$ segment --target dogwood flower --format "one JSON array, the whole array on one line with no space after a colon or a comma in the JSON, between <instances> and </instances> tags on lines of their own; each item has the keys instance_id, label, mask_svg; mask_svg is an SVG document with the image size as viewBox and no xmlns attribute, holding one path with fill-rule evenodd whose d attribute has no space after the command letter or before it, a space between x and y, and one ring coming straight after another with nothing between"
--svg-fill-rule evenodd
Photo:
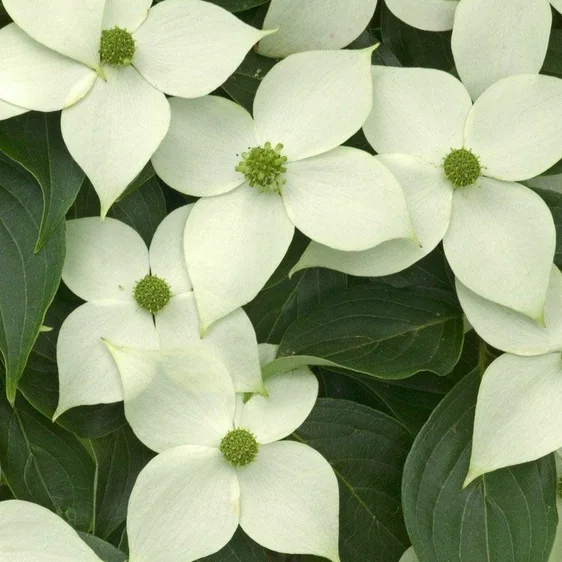
<instances>
[{"instance_id":1,"label":"dogwood flower","mask_svg":"<svg viewBox=\"0 0 562 562\"><path fill-rule=\"evenodd\" d=\"M57 342L57 357L59 372L60 396L55 418L74 406L122 401L123 395L118 370L102 339L106 338L120 345L150 349L169 349L184 348L201 341L219 355L228 366L237 391L259 391L262 387L255 332L247 315L240 308L218 323L201 339L199 333L199 318L188 274L185 266L183 246L183 229L193 205L188 205L174 211L164 219L155 233L149 250L140 236L134 229L115 219L85 218L67 221L67 252L62 275L63 280L72 291L87 302L72 312L64 321Z\"/></svg>"},{"instance_id":2,"label":"dogwood flower","mask_svg":"<svg viewBox=\"0 0 562 562\"><path fill-rule=\"evenodd\" d=\"M412 26L431 31L443 31L452 29L452 49L458 73L474 100L488 87L500 79L512 75L540 72L548 47L552 17L551 9L548 0L459 0L386 0L387 5L396 16ZM551 0L551 4L562 12L562 0Z\"/></svg>"},{"instance_id":3,"label":"dogwood flower","mask_svg":"<svg viewBox=\"0 0 562 562\"><path fill-rule=\"evenodd\" d=\"M268 57L281 58L302 51L339 49L349 44L365 30L375 11L378 0L348 0L344 3L339 0L309 0L305 2L298 0L271 0L264 22L263 27L269 29L279 29L276 33L263 38L257 46L257 53Z\"/></svg>"},{"instance_id":4,"label":"dogwood flower","mask_svg":"<svg viewBox=\"0 0 562 562\"><path fill-rule=\"evenodd\" d=\"M189 98L203 96L220 86L237 67L253 44L270 32L257 30L241 22L224 9L203 1L166 0L150 8L151 0L90 0L86 2L71 0L5 0L4 7L15 22L0 30L0 99L23 108L42 111L64 110L61 123L64 140L73 157L88 175L100 198L102 216L146 164L165 135L169 125L170 109L164 93ZM10 111L0 107L0 117L10 117Z\"/></svg>"},{"instance_id":5,"label":"dogwood flower","mask_svg":"<svg viewBox=\"0 0 562 562\"><path fill-rule=\"evenodd\" d=\"M407 268L435 248L442 239L446 256L457 278L478 295L541 321L555 246L555 229L551 213L541 198L528 188L513 181L533 178L562 158L562 79L540 75L524 75L505 78L490 87L473 105L463 84L449 74L434 69L375 67L372 74L376 102L364 128L367 139L379 154L378 158L400 181L421 247L406 240L390 241L365 252L340 252L312 242L294 270L306 267L323 266L355 275L387 275Z\"/></svg>"},{"instance_id":6,"label":"dogwood flower","mask_svg":"<svg viewBox=\"0 0 562 562\"><path fill-rule=\"evenodd\" d=\"M507 352L494 361L484 373L477 400L470 466L465 486L483 474L500 468L535 460L562 447L562 414L560 407L562 400L562 274L554 265L551 272L545 309L545 327L540 326L522 314L486 300L471 291L457 279L457 293L466 316L480 337L494 347Z\"/></svg>"},{"instance_id":7,"label":"dogwood flower","mask_svg":"<svg viewBox=\"0 0 562 562\"><path fill-rule=\"evenodd\" d=\"M364 151L339 146L363 124L372 107L372 86L369 73L372 48L358 51L315 51L291 55L273 68L258 87L254 104L254 119L240 106L222 98L211 96L194 100L171 99L172 119L169 133L152 159L156 171L163 180L178 191L202 197L196 204L186 224L184 243L188 270L191 277L204 332L215 321L254 298L284 257L296 227L312 239L333 248L352 251L366 249L391 238L415 238L403 194L397 181L387 169Z\"/></svg>"},{"instance_id":8,"label":"dogwood flower","mask_svg":"<svg viewBox=\"0 0 562 562\"><path fill-rule=\"evenodd\" d=\"M127 526L131 562L189 562L214 553L227 544L239 525L254 540L265 547L279 552L313 554L338 562L338 484L332 468L320 454L308 446L294 441L282 441L303 423L316 401L319 386L315 377L306 366L265 380L266 396L253 395L245 401L243 394L235 395L230 375L222 362L207 350L193 347L188 351L152 351L121 348L106 342L119 368L123 383L125 414L136 435L149 447L159 453L140 473L130 497ZM262 353L268 362L275 353L275 346L267 346Z\"/></svg>"}]
</instances>

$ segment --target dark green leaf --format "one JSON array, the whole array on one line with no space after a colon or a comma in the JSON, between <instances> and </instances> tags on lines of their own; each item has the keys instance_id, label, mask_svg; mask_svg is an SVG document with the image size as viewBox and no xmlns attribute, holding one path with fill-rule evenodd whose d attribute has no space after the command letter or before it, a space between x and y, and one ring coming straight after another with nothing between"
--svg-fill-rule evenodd
<instances>
[{"instance_id":1,"label":"dark green leaf","mask_svg":"<svg viewBox=\"0 0 562 562\"><path fill-rule=\"evenodd\" d=\"M271 561L265 549L250 539L239 527L229 544L215 554L200 560L200 562L267 562Z\"/></svg>"},{"instance_id":2,"label":"dark green leaf","mask_svg":"<svg viewBox=\"0 0 562 562\"><path fill-rule=\"evenodd\" d=\"M455 65L451 49L450 32L439 32L439 33L424 31L409 26L394 15L384 4L381 8L381 32L383 44L391 49L403 66L414 67L424 67L440 69L449 72L453 69Z\"/></svg>"},{"instance_id":3,"label":"dark green leaf","mask_svg":"<svg viewBox=\"0 0 562 562\"><path fill-rule=\"evenodd\" d=\"M391 418L370 408L342 400L319 399L308 419L294 435L297 439L315 448L329 461L338 478L340 490L340 555L343 562L397 562L409 543L404 524L400 502L400 485L402 468L411 445L411 437L403 426Z\"/></svg>"},{"instance_id":4,"label":"dark green leaf","mask_svg":"<svg viewBox=\"0 0 562 562\"><path fill-rule=\"evenodd\" d=\"M166 203L158 179L153 175L146 173L143 177L144 181L128 194L113 205L110 209L107 216L117 219L127 224L136 230L148 245L156 229L166 215ZM100 211L99 200L90 182L86 179L75 203L67 218L79 218L91 216L99 216Z\"/></svg>"},{"instance_id":5,"label":"dark green leaf","mask_svg":"<svg viewBox=\"0 0 562 562\"><path fill-rule=\"evenodd\" d=\"M438 289L419 287L410 287L402 289L375 284L350 288L322 302L319 307L290 326L280 344L278 364L303 363L335 366L382 378L405 378L425 369L440 375L446 375L452 370L460 355L463 341L462 312L453 293Z\"/></svg>"},{"instance_id":6,"label":"dark green leaf","mask_svg":"<svg viewBox=\"0 0 562 562\"><path fill-rule=\"evenodd\" d=\"M257 297L246 307L246 311L253 323L260 342L279 343L288 326L307 312L317 307L324 298L338 289L347 289L347 275L326 269L319 269L313 268L296 273L291 279L285 277L261 291Z\"/></svg>"},{"instance_id":7,"label":"dark green leaf","mask_svg":"<svg viewBox=\"0 0 562 562\"><path fill-rule=\"evenodd\" d=\"M85 449L75 436L53 423L37 412L22 398L17 397L15 409L12 408L5 398L0 398L0 462L3 476L17 499L34 502L52 510L65 519L72 527L82 530L89 530L92 521L93 502L94 463Z\"/></svg>"},{"instance_id":8,"label":"dark green leaf","mask_svg":"<svg viewBox=\"0 0 562 562\"><path fill-rule=\"evenodd\" d=\"M241 105L251 113L253 108L253 101L258 87L261 81L274 65L276 61L259 55L253 51L250 51L240 66L227 81L223 84L223 88L232 99Z\"/></svg>"},{"instance_id":9,"label":"dark green leaf","mask_svg":"<svg viewBox=\"0 0 562 562\"><path fill-rule=\"evenodd\" d=\"M107 539L126 519L128 501L133 486L139 473L142 469L155 454L140 442L128 426L110 434L103 438L91 441L97 464L96 508L95 533L99 536Z\"/></svg>"},{"instance_id":10,"label":"dark green leaf","mask_svg":"<svg viewBox=\"0 0 562 562\"><path fill-rule=\"evenodd\" d=\"M462 491L462 486L469 464L475 404L480 380L478 368L462 380L439 405L417 437L405 466L402 493L405 517L410 537L421 562L547 562L556 531L557 519L555 498L556 486L556 471L552 455L537 461L496 471L482 477Z\"/></svg>"},{"instance_id":11,"label":"dark green leaf","mask_svg":"<svg viewBox=\"0 0 562 562\"><path fill-rule=\"evenodd\" d=\"M60 128L60 113L46 113L30 112L20 116L0 122L0 151L27 170L39 184L43 193L44 204L40 226L35 249L40 249L46 241L57 229L77 196L84 179L84 173L71 157L63 141Z\"/></svg>"},{"instance_id":12,"label":"dark green leaf","mask_svg":"<svg viewBox=\"0 0 562 562\"><path fill-rule=\"evenodd\" d=\"M542 73L548 74L560 77L562 77L562 29L552 29L548 49L542 70Z\"/></svg>"},{"instance_id":13,"label":"dark green leaf","mask_svg":"<svg viewBox=\"0 0 562 562\"><path fill-rule=\"evenodd\" d=\"M247 10L267 3L270 0L209 0L210 2L219 6L231 12L238 12Z\"/></svg>"},{"instance_id":14,"label":"dark green leaf","mask_svg":"<svg viewBox=\"0 0 562 562\"><path fill-rule=\"evenodd\" d=\"M54 296L60 282L65 250L65 239L64 224L61 224L38 253L34 251L39 232L43 206L42 194L34 179L16 164L1 156L0 163L0 348L6 373L6 389L9 400L14 401L18 382L23 372L32 348L36 339L46 311Z\"/></svg>"},{"instance_id":15,"label":"dark green leaf","mask_svg":"<svg viewBox=\"0 0 562 562\"><path fill-rule=\"evenodd\" d=\"M50 419L54 415L58 402L58 373L56 361L56 342L60 327L65 318L76 308L58 296L48 310L45 320L45 324L53 329L48 332L40 333L30 356L28 364L19 385L19 389L34 408ZM101 437L121 427L126 424L122 403L76 407L66 412L56 420L58 424L84 438L96 438ZM59 294L63 292L65 287L61 287ZM75 304L81 304L78 299Z\"/></svg>"},{"instance_id":16,"label":"dark green leaf","mask_svg":"<svg viewBox=\"0 0 562 562\"><path fill-rule=\"evenodd\" d=\"M101 559L105 562L126 562L127 556L112 545L101 539L96 536L83 532L79 532L80 536Z\"/></svg>"}]
</instances>

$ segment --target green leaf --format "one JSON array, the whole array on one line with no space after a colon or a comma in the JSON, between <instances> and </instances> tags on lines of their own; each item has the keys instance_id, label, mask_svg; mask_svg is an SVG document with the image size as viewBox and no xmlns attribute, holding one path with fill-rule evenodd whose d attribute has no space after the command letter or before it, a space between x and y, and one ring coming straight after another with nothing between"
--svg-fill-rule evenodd
<instances>
[{"instance_id":1,"label":"green leaf","mask_svg":"<svg viewBox=\"0 0 562 562\"><path fill-rule=\"evenodd\" d=\"M541 196L551 211L556 229L556 247L554 259L554 263L559 267L562 267L562 194L549 190L533 188L534 191Z\"/></svg>"},{"instance_id":2,"label":"green leaf","mask_svg":"<svg viewBox=\"0 0 562 562\"><path fill-rule=\"evenodd\" d=\"M554 539L557 524L555 463L552 455L536 461L496 471L481 477L462 491L462 485L468 471L475 406L480 379L478 368L458 384L438 406L416 439L405 466L402 495L407 529L420 562L547 562Z\"/></svg>"},{"instance_id":3,"label":"green leaf","mask_svg":"<svg viewBox=\"0 0 562 562\"><path fill-rule=\"evenodd\" d=\"M125 554L109 543L96 536L82 532L78 532L80 536L101 559L105 562L126 562L127 558Z\"/></svg>"},{"instance_id":4,"label":"green leaf","mask_svg":"<svg viewBox=\"0 0 562 562\"><path fill-rule=\"evenodd\" d=\"M209 0L210 2L219 6L233 13L247 10L267 3L270 0Z\"/></svg>"},{"instance_id":5,"label":"green leaf","mask_svg":"<svg viewBox=\"0 0 562 562\"><path fill-rule=\"evenodd\" d=\"M342 561L397 562L409 543L404 524L400 500L400 487L402 468L411 445L411 437L403 426L391 418L370 408L343 400L319 399L308 419L294 434L297 439L315 448L328 460L335 472L339 482L340 494L340 556Z\"/></svg>"},{"instance_id":6,"label":"green leaf","mask_svg":"<svg viewBox=\"0 0 562 562\"><path fill-rule=\"evenodd\" d=\"M541 73L553 75L558 77L562 77L562 29L553 29L551 32L548 49Z\"/></svg>"},{"instance_id":7,"label":"green leaf","mask_svg":"<svg viewBox=\"0 0 562 562\"><path fill-rule=\"evenodd\" d=\"M82 302L77 298L72 304L62 299L59 295L63 293L65 289L62 285L59 293L47 312L45 323L54 329L39 334L25 370L19 384L19 389L32 406L46 417L52 418L58 404L59 392L58 372L56 360L56 343L60 327L65 318ZM113 403L79 407L71 409L58 418L56 423L84 438L99 438L126 425L122 403Z\"/></svg>"},{"instance_id":8,"label":"green leaf","mask_svg":"<svg viewBox=\"0 0 562 562\"><path fill-rule=\"evenodd\" d=\"M75 436L50 421L36 412L23 398L19 396L13 409L5 398L0 398L0 461L3 476L17 499L34 502L52 510L65 519L72 527L82 530L89 530L92 521L93 505L94 464L88 453Z\"/></svg>"},{"instance_id":9,"label":"green leaf","mask_svg":"<svg viewBox=\"0 0 562 562\"><path fill-rule=\"evenodd\" d=\"M300 364L330 365L381 378L397 379L407 377L424 370L445 376L452 370L460 355L463 341L462 312L453 293L439 289L420 287L397 288L374 284L365 286L352 287L324 301L312 312L293 323L286 332L281 342L277 360L264 369L265 374L293 367Z\"/></svg>"},{"instance_id":10,"label":"green leaf","mask_svg":"<svg viewBox=\"0 0 562 562\"><path fill-rule=\"evenodd\" d=\"M451 48L451 32L433 32L423 31L410 26L398 19L384 4L381 8L381 29L382 41L396 56L403 66L414 67L424 67L440 69L449 72L453 70L455 66Z\"/></svg>"},{"instance_id":11,"label":"green leaf","mask_svg":"<svg viewBox=\"0 0 562 562\"><path fill-rule=\"evenodd\" d=\"M60 225L39 252L35 253L35 244L38 238L43 206L41 191L31 176L0 154L0 348L6 373L6 390L9 401L13 403L18 383L42 324L46 311L54 296L60 282L65 250L65 240L64 223Z\"/></svg>"},{"instance_id":12,"label":"green leaf","mask_svg":"<svg viewBox=\"0 0 562 562\"><path fill-rule=\"evenodd\" d=\"M41 224L37 237L35 251L39 250L57 229L77 196L84 179L84 173L72 158L63 141L60 126L60 113L46 113L31 112L0 122L0 151L20 165L32 175L40 186L43 193L44 205L42 212Z\"/></svg>"},{"instance_id":13,"label":"green leaf","mask_svg":"<svg viewBox=\"0 0 562 562\"><path fill-rule=\"evenodd\" d=\"M157 178L147 170L132 184L136 187L111 207L107 216L117 219L127 224L136 230L147 244L149 244L156 229L166 215L166 202L161 187ZM89 180L86 180L67 218L72 219L94 216L99 216L100 210L99 199Z\"/></svg>"},{"instance_id":14,"label":"green leaf","mask_svg":"<svg viewBox=\"0 0 562 562\"><path fill-rule=\"evenodd\" d=\"M253 103L256 92L261 81L276 63L276 60L261 56L253 51L250 51L238 69L233 74L223 85L222 87L230 97L241 105L251 113L253 108Z\"/></svg>"},{"instance_id":15,"label":"green leaf","mask_svg":"<svg viewBox=\"0 0 562 562\"><path fill-rule=\"evenodd\" d=\"M128 426L110 434L103 438L91 441L97 465L96 506L96 516L94 532L99 536L106 539L125 521L127 513L127 505L132 488L137 477L142 469L155 454L140 442Z\"/></svg>"},{"instance_id":16,"label":"green leaf","mask_svg":"<svg viewBox=\"0 0 562 562\"><path fill-rule=\"evenodd\" d=\"M269 562L271 559L268 555L266 550L247 536L239 527L232 539L225 547L218 552L210 556L200 559L200 562Z\"/></svg>"},{"instance_id":17,"label":"green leaf","mask_svg":"<svg viewBox=\"0 0 562 562\"><path fill-rule=\"evenodd\" d=\"M297 273L290 279L286 276L264 288L252 302L246 307L246 311L253 323L260 342L279 343L287 328L296 320L310 310L315 309L324 298L337 290L347 288L347 275L326 269L311 268Z\"/></svg>"},{"instance_id":18,"label":"green leaf","mask_svg":"<svg viewBox=\"0 0 562 562\"><path fill-rule=\"evenodd\" d=\"M419 373L406 379L394 380L381 380L344 370L319 370L322 395L350 400L366 405L386 413L403 424L413 436L417 434L438 404L453 387L460 380L477 366L480 358L480 340L472 330L465 336L461 358L451 373L445 377L439 377L427 372Z\"/></svg>"}]
</instances>

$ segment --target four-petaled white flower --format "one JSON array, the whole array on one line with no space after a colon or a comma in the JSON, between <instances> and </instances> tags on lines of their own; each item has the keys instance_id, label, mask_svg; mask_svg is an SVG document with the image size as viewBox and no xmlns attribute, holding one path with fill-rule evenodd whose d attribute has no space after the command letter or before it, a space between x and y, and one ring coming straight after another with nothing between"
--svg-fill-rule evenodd
<instances>
[{"instance_id":1,"label":"four-petaled white flower","mask_svg":"<svg viewBox=\"0 0 562 562\"><path fill-rule=\"evenodd\" d=\"M159 454L140 473L130 497L127 522L130 562L190 562L216 552L228 543L239 525L254 541L277 552L313 554L338 562L339 495L337 479L329 463L311 447L295 441L280 441L291 434L305 421L316 401L318 386L317 378L305 367L274 376L265 380L266 397L255 394L246 400L242 394L235 395L230 375L224 365L210 351L192 346L188 352L133 350L108 344L123 379L125 416L139 439ZM265 345L259 350L264 363L274 359L277 346Z\"/></svg>"},{"instance_id":2,"label":"four-petaled white flower","mask_svg":"<svg viewBox=\"0 0 562 562\"><path fill-rule=\"evenodd\" d=\"M339 49L348 45L364 31L374 14L378 0L306 0L271 0L264 22L263 27L267 29L279 29L276 33L263 38L257 46L257 53L269 57L280 58L302 51Z\"/></svg>"},{"instance_id":3,"label":"four-petaled white flower","mask_svg":"<svg viewBox=\"0 0 562 562\"><path fill-rule=\"evenodd\" d=\"M167 0L149 8L153 0L4 0L4 6L15 23L0 29L0 119L23 113L23 108L42 111L64 110L61 121L64 140L72 156L85 171L100 197L102 217L149 160L165 135L169 125L170 109L165 94L191 98L203 96L217 88L232 74L253 44L269 33L248 26L220 7L200 0Z\"/></svg>"},{"instance_id":4,"label":"four-petaled white flower","mask_svg":"<svg viewBox=\"0 0 562 562\"><path fill-rule=\"evenodd\" d=\"M254 103L254 119L240 106L222 98L210 96L196 100L171 99L172 118L169 132L151 161L160 177L178 191L202 197L195 205L187 223L184 239L187 263L204 331L218 319L254 298L286 254L296 227L312 239L333 248L350 251L365 250L390 239L415 238L403 194L397 181L384 165L362 150L338 146L360 128L369 114L373 103L370 70L371 49L355 51L315 51L291 55L275 66L259 86Z\"/></svg>"},{"instance_id":5,"label":"four-petaled white flower","mask_svg":"<svg viewBox=\"0 0 562 562\"><path fill-rule=\"evenodd\" d=\"M545 327L539 326L528 317L486 300L466 288L460 281L456 282L459 299L469 321L481 338L497 349L507 352L492 362L484 374L477 399L471 459L465 486L481 475L497 469L538 459L562 447L562 328L562 273L553 265L551 272L545 309Z\"/></svg>"},{"instance_id":6,"label":"four-petaled white flower","mask_svg":"<svg viewBox=\"0 0 562 562\"><path fill-rule=\"evenodd\" d=\"M442 239L447 259L456 276L469 288L483 297L521 312L541 322L555 246L555 228L550 210L538 195L516 181L529 179L548 169L562 157L562 79L540 75L524 75L505 78L493 85L473 104L463 84L448 73L430 69L373 66L372 72L375 102L364 129L367 139L401 184L421 247L406 240L390 241L366 252L338 252L316 243L310 245L295 268L322 266L352 274L372 276L387 275L405 269L433 250Z\"/></svg>"},{"instance_id":7,"label":"four-petaled white flower","mask_svg":"<svg viewBox=\"0 0 562 562\"><path fill-rule=\"evenodd\" d=\"M454 0L386 0L386 4L395 15L412 26L431 31L443 31L452 29L452 48L457 71L474 100L488 87L500 79L514 74L538 73L543 65L548 46L553 15L548 0ZM562 0L550 0L553 6L562 13Z\"/></svg>"},{"instance_id":8,"label":"four-petaled white flower","mask_svg":"<svg viewBox=\"0 0 562 562\"><path fill-rule=\"evenodd\" d=\"M115 402L123 399L120 377L113 360L101 338L107 339L117 344L148 349L180 349L201 342L210 347L229 368L237 391L260 391L262 385L255 331L247 315L239 308L212 327L201 341L199 333L199 318L184 258L183 243L184 226L193 204L174 211L163 220L154 234L149 251L139 234L130 227L115 219L86 218L67 221L67 253L62 273L63 280L72 291L87 302L71 313L62 324L57 343L57 357L59 374L60 394L56 417L73 406Z\"/></svg>"}]
</instances>

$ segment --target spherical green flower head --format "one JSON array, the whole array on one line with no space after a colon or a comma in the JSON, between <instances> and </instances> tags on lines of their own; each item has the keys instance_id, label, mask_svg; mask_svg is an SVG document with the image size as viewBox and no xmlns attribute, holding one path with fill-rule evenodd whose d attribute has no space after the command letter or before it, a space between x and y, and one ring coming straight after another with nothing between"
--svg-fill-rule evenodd
<instances>
[{"instance_id":1,"label":"spherical green flower head","mask_svg":"<svg viewBox=\"0 0 562 562\"><path fill-rule=\"evenodd\" d=\"M238 428L229 432L222 440L220 444L220 450L228 462L237 467L246 466L255 460L259 450L259 446L254 435L246 429Z\"/></svg>"},{"instance_id":2,"label":"spherical green flower head","mask_svg":"<svg viewBox=\"0 0 562 562\"><path fill-rule=\"evenodd\" d=\"M135 41L130 32L116 26L113 28L102 31L100 47L100 53L101 63L113 66L126 66L131 64L135 51Z\"/></svg>"},{"instance_id":3,"label":"spherical green flower head","mask_svg":"<svg viewBox=\"0 0 562 562\"><path fill-rule=\"evenodd\" d=\"M480 176L482 170L479 158L469 149L462 148L460 149L454 149L444 158L444 169L446 177L451 181L455 188L462 188L474 184Z\"/></svg>"},{"instance_id":4,"label":"spherical green flower head","mask_svg":"<svg viewBox=\"0 0 562 562\"><path fill-rule=\"evenodd\" d=\"M274 149L270 142L266 142L263 147L256 147L249 149L249 152L242 153L242 159L235 169L237 171L243 174L251 187L255 187L262 193L279 193L280 189L286 182L284 175L287 171L284 165L287 161L287 157L281 154L283 148L283 144L277 144Z\"/></svg>"},{"instance_id":5,"label":"spherical green flower head","mask_svg":"<svg viewBox=\"0 0 562 562\"><path fill-rule=\"evenodd\" d=\"M168 303L171 298L171 289L168 283L163 279L149 274L136 283L133 293L134 299L141 308L153 314L160 312Z\"/></svg>"}]
</instances>

